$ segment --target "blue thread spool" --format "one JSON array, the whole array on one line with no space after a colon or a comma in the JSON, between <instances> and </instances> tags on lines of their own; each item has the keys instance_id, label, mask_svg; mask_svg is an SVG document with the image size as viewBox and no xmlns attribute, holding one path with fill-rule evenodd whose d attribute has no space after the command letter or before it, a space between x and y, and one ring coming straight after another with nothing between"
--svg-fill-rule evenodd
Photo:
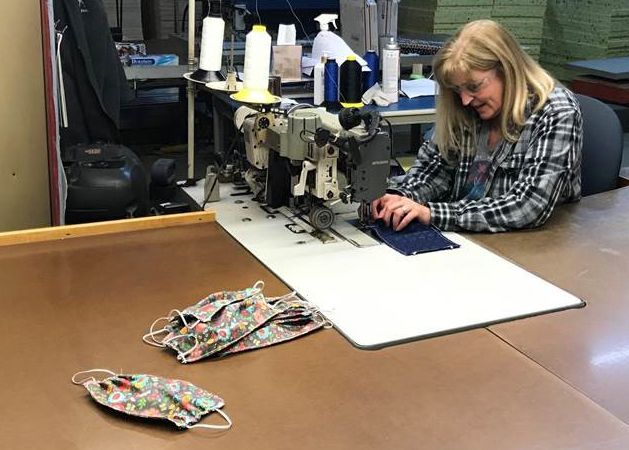
<instances>
[{"instance_id":1,"label":"blue thread spool","mask_svg":"<svg viewBox=\"0 0 629 450\"><path fill-rule=\"evenodd\" d=\"M339 66L334 58L328 58L324 67L324 104L330 107L337 106L339 98L338 82L339 76Z\"/></svg>"},{"instance_id":2,"label":"blue thread spool","mask_svg":"<svg viewBox=\"0 0 629 450\"><path fill-rule=\"evenodd\" d=\"M377 83L378 79L379 69L379 58L377 53L373 50L368 50L365 54L363 58L366 62L371 71L367 71L363 72L363 92L367 90Z\"/></svg>"}]
</instances>

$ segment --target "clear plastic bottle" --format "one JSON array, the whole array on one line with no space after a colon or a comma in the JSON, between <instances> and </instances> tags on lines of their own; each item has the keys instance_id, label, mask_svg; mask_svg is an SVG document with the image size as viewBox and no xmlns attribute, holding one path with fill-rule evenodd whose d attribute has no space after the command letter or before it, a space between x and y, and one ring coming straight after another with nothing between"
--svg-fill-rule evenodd
<instances>
[{"instance_id":1,"label":"clear plastic bottle","mask_svg":"<svg viewBox=\"0 0 629 450\"><path fill-rule=\"evenodd\" d=\"M393 102L397 102L399 98L400 68L400 50L394 36L390 36L382 51L382 90Z\"/></svg>"},{"instance_id":2,"label":"clear plastic bottle","mask_svg":"<svg viewBox=\"0 0 629 450\"><path fill-rule=\"evenodd\" d=\"M315 65L314 70L314 105L321 105L324 101L324 93L325 87L324 74L324 70L325 64L327 60L327 54L324 53L319 62Z\"/></svg>"}]
</instances>

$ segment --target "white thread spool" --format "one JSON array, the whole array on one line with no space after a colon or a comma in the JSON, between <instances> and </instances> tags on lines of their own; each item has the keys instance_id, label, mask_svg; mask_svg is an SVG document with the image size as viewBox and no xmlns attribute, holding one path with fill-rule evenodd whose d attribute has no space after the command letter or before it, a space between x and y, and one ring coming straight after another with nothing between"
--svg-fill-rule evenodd
<instances>
[{"instance_id":1,"label":"white thread spool","mask_svg":"<svg viewBox=\"0 0 629 450\"><path fill-rule=\"evenodd\" d=\"M256 104L271 104L279 102L279 98L271 94L268 90L270 68L271 50L271 38L264 25L254 25L252 30L246 35L243 89L231 96L232 99L240 102Z\"/></svg>"},{"instance_id":2,"label":"white thread spool","mask_svg":"<svg viewBox=\"0 0 629 450\"><path fill-rule=\"evenodd\" d=\"M271 46L271 36L267 33L265 25L254 25L251 31L247 34L246 39L244 70L244 88L251 90L262 90L266 91L268 88L268 81L270 70Z\"/></svg>"},{"instance_id":3,"label":"white thread spool","mask_svg":"<svg viewBox=\"0 0 629 450\"><path fill-rule=\"evenodd\" d=\"M199 66L202 70L211 71L220 71L222 66L223 40L225 23L223 19L219 17L207 17L203 19L201 48Z\"/></svg>"}]
</instances>

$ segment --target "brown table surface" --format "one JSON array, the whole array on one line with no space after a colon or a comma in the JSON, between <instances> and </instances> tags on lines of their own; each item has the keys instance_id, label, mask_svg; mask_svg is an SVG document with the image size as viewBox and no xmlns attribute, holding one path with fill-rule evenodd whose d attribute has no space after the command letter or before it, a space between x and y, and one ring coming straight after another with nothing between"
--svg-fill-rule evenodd
<instances>
[{"instance_id":1,"label":"brown table surface","mask_svg":"<svg viewBox=\"0 0 629 450\"><path fill-rule=\"evenodd\" d=\"M163 448L284 449L629 449L629 427L599 405L485 329L480 329L373 351L357 350L333 330L323 330L292 342L223 359L182 366L170 352L145 345L140 338L153 320L173 308L187 306L213 291L244 288L263 278L268 295L283 294L287 288L215 223L0 247L0 274L2 318L0 435L3 449L159 449ZM195 430L179 431L173 425L133 420L95 405L84 388L69 381L75 371L102 367L124 373L149 373L188 380L222 396L235 425L228 431ZM542 330L551 349L558 338L551 330ZM569 274L555 280L564 283ZM576 310L560 317L580 314Z\"/></svg>"},{"instance_id":2,"label":"brown table surface","mask_svg":"<svg viewBox=\"0 0 629 450\"><path fill-rule=\"evenodd\" d=\"M629 188L623 188L582 199L579 203L563 206L551 219L547 226L537 231L493 235L478 235L473 238L495 252L508 258L586 301L587 307L493 326L492 331L627 423L629 423Z\"/></svg>"}]
</instances>

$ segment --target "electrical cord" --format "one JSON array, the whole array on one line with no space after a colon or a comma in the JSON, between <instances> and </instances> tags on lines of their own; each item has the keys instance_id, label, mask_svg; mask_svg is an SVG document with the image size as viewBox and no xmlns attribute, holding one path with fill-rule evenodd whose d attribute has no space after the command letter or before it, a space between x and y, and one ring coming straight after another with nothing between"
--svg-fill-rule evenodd
<instances>
[{"instance_id":1,"label":"electrical cord","mask_svg":"<svg viewBox=\"0 0 629 450\"><path fill-rule=\"evenodd\" d=\"M297 103L287 110L286 115L288 115L295 111L295 110L302 109L310 108L314 107L310 104L306 103Z\"/></svg>"},{"instance_id":2,"label":"electrical cord","mask_svg":"<svg viewBox=\"0 0 629 450\"><path fill-rule=\"evenodd\" d=\"M309 43L312 47L312 42L307 32L306 31L304 26L293 9L292 5L289 0L285 0L289 7L291 12L300 25L301 29Z\"/></svg>"}]
</instances>

